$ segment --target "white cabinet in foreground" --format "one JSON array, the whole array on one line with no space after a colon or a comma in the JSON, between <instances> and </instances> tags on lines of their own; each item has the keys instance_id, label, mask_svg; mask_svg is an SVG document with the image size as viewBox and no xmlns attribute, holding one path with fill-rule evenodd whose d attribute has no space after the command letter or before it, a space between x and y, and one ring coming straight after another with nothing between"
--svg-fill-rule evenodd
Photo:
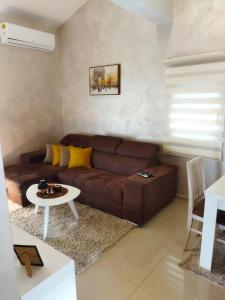
<instances>
[{"instance_id":1,"label":"white cabinet in foreground","mask_svg":"<svg viewBox=\"0 0 225 300\"><path fill-rule=\"evenodd\" d=\"M16 272L21 296L21 300L77 300L76 291L75 272L74 261L68 257L36 238L14 226L12 226L14 244L31 245L36 245L42 258L45 267L32 267L33 273L33 277L31 278L27 277L24 267L20 265L18 260L16 264Z\"/></svg>"}]
</instances>

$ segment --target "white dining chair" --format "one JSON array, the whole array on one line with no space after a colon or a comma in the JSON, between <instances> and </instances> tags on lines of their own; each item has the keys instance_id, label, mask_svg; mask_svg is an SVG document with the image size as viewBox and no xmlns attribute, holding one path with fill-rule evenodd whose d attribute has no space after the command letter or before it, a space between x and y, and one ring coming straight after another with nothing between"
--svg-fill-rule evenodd
<instances>
[{"instance_id":1,"label":"white dining chair","mask_svg":"<svg viewBox=\"0 0 225 300\"><path fill-rule=\"evenodd\" d=\"M188 188L188 214L187 221L188 237L187 242L185 247L185 251L187 250L191 234L193 232L197 234L202 235L202 231L194 228L193 227L194 220L199 222L199 228L201 228L203 224L204 220L204 205L205 203L204 192L206 188L203 160L201 157L196 157L186 163L187 170ZM222 214L218 214L217 221L219 228L225 231L225 215L221 213ZM225 243L222 239L216 239L219 241Z\"/></svg>"}]
</instances>

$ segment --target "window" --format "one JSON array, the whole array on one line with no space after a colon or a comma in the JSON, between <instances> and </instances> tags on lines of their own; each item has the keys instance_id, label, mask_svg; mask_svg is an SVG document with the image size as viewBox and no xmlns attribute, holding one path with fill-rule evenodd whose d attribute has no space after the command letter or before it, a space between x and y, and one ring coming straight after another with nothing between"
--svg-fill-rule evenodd
<instances>
[{"instance_id":1,"label":"window","mask_svg":"<svg viewBox=\"0 0 225 300\"><path fill-rule=\"evenodd\" d=\"M213 63L180 67L175 67L167 68L166 73L166 85L168 105L166 124L167 124L165 142L163 148L165 153L173 153L175 154L201 156L217 159L222 159L224 128L224 113L225 91L225 62L219 63Z\"/></svg>"}]
</instances>

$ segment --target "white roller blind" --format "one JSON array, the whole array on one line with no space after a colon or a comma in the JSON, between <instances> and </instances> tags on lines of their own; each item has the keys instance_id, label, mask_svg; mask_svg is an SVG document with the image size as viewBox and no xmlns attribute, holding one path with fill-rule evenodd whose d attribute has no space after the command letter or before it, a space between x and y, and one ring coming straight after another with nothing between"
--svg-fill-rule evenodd
<instances>
[{"instance_id":1,"label":"white roller blind","mask_svg":"<svg viewBox=\"0 0 225 300\"><path fill-rule=\"evenodd\" d=\"M172 153L186 155L202 156L217 159L222 159L224 128L225 78L225 62L213 63L180 67L175 67L167 68L166 73L167 106L167 118L166 122L167 126L165 142L163 146L164 153Z\"/></svg>"}]
</instances>

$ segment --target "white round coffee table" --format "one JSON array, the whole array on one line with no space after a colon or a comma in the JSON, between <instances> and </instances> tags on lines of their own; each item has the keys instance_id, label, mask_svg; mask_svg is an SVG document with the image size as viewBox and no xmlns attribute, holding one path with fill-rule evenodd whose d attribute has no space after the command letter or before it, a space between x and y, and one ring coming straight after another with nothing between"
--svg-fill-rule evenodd
<instances>
[{"instance_id":1,"label":"white round coffee table","mask_svg":"<svg viewBox=\"0 0 225 300\"><path fill-rule=\"evenodd\" d=\"M69 206L75 218L75 220L76 224L79 218L79 217L73 200L78 197L80 193L80 189L67 185L62 185L64 184L60 185L68 190L68 192L64 195L60 197L48 199L44 199L37 196L38 188L38 184L32 184L28 189L26 193L27 198L31 203L35 204L35 213L37 213L40 206L45 208L44 224L43 239L46 239L47 235L48 228L49 210L50 206L55 206L63 204L68 203Z\"/></svg>"}]
</instances>

